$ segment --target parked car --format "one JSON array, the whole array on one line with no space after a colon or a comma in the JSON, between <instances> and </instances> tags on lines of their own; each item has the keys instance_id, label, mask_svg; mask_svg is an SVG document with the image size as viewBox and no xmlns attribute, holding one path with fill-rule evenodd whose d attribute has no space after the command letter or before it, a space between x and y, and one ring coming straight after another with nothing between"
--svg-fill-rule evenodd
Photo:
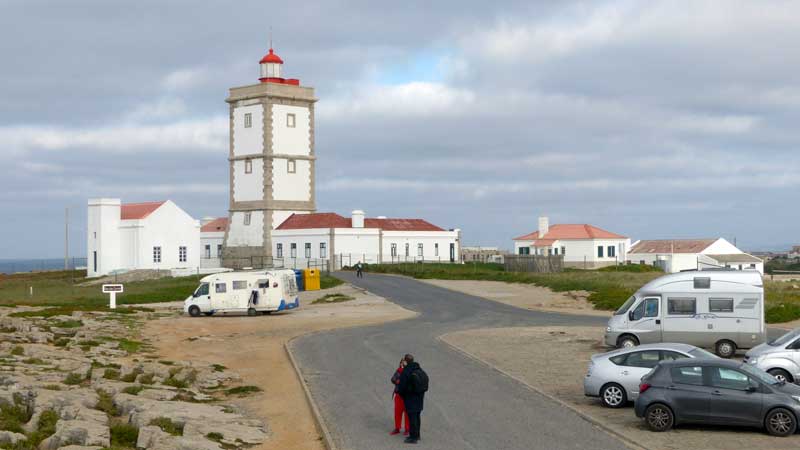
<instances>
[{"instance_id":1,"label":"parked car","mask_svg":"<svg viewBox=\"0 0 800 450\"><path fill-rule=\"evenodd\" d=\"M664 342L679 342L712 349L720 356L726 358L733 357L737 349L749 349L766 341L763 283L760 273L753 270L703 270L669 274L651 281L641 288L619 308L609 320L605 335L606 346L631 347L641 344Z\"/></svg>"},{"instance_id":2,"label":"parked car","mask_svg":"<svg viewBox=\"0 0 800 450\"><path fill-rule=\"evenodd\" d=\"M770 435L787 436L795 433L800 415L800 386L779 381L767 373L746 363L716 359L664 361L643 378L635 405L636 416L642 418L652 431L667 431L677 424L688 423L763 427Z\"/></svg>"},{"instance_id":3,"label":"parked car","mask_svg":"<svg viewBox=\"0 0 800 450\"><path fill-rule=\"evenodd\" d=\"M611 352L593 355L586 375L584 379L584 391L586 396L599 397L603 405L612 408L618 408L623 406L629 401L635 400L638 395L641 378L662 361L690 358L717 358L714 354L700 348L685 344L664 343L662 344L647 344L636 347L617 350Z\"/></svg>"},{"instance_id":4,"label":"parked car","mask_svg":"<svg viewBox=\"0 0 800 450\"><path fill-rule=\"evenodd\" d=\"M745 362L766 371L780 381L786 381L793 383L800 381L800 328L797 328L772 341L759 345L748 351L745 357Z\"/></svg>"},{"instance_id":5,"label":"parked car","mask_svg":"<svg viewBox=\"0 0 800 450\"><path fill-rule=\"evenodd\" d=\"M191 296L184 301L184 311L193 317L198 317L201 313L207 315L237 313L245 313L249 315L264 314L292 309L300 307L295 272L289 269L242 272L225 272L208 275L200 280L200 285Z\"/></svg>"}]
</instances>

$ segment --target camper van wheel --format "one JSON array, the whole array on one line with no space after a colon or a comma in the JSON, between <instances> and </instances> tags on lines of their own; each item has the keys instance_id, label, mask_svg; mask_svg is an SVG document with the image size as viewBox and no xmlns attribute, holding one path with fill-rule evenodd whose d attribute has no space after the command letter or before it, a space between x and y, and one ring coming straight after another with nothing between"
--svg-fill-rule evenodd
<instances>
[{"instance_id":1,"label":"camper van wheel","mask_svg":"<svg viewBox=\"0 0 800 450\"><path fill-rule=\"evenodd\" d=\"M736 345L732 342L728 340L722 340L716 343L715 351L717 355L723 358L730 358L735 355L736 349Z\"/></svg>"},{"instance_id":2,"label":"camper van wheel","mask_svg":"<svg viewBox=\"0 0 800 450\"><path fill-rule=\"evenodd\" d=\"M195 305L192 305L188 310L189 315L193 317L197 317L199 316L201 312L199 307Z\"/></svg>"},{"instance_id":3,"label":"camper van wheel","mask_svg":"<svg viewBox=\"0 0 800 450\"><path fill-rule=\"evenodd\" d=\"M631 348L639 345L639 341L635 336L629 335L624 335L619 338L617 344L617 348Z\"/></svg>"},{"instance_id":4,"label":"camper van wheel","mask_svg":"<svg viewBox=\"0 0 800 450\"><path fill-rule=\"evenodd\" d=\"M247 313L249 317L250 316L255 316L257 313L256 309L252 308L249 308Z\"/></svg>"}]
</instances>

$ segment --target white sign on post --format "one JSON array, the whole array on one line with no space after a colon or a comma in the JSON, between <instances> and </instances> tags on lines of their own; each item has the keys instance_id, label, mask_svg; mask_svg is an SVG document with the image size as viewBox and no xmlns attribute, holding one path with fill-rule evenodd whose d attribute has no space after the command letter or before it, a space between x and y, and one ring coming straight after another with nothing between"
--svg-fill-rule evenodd
<instances>
[{"instance_id":1,"label":"white sign on post","mask_svg":"<svg viewBox=\"0 0 800 450\"><path fill-rule=\"evenodd\" d=\"M102 292L110 294L110 309L116 309L116 293L123 293L123 284L103 284L102 287Z\"/></svg>"}]
</instances>

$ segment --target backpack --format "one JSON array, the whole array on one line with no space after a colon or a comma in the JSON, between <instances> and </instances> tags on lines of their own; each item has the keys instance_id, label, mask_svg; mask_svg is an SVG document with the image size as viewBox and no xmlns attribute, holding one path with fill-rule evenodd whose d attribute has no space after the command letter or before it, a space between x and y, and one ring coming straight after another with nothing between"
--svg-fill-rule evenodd
<instances>
[{"instance_id":1,"label":"backpack","mask_svg":"<svg viewBox=\"0 0 800 450\"><path fill-rule=\"evenodd\" d=\"M427 374L421 368L417 368L419 369L414 370L410 375L411 392L418 394L423 394L428 391L429 385L429 378Z\"/></svg>"}]
</instances>

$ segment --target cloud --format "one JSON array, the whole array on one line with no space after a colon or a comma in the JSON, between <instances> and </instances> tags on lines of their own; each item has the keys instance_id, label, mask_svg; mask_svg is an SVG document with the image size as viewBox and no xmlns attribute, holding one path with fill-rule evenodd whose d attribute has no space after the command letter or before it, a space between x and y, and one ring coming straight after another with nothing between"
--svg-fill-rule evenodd
<instances>
[{"instance_id":1,"label":"cloud","mask_svg":"<svg viewBox=\"0 0 800 450\"><path fill-rule=\"evenodd\" d=\"M170 91L185 90L190 90L206 83L210 80L210 75L208 69L204 68L185 68L170 72L162 78L160 85L163 89Z\"/></svg>"},{"instance_id":2,"label":"cloud","mask_svg":"<svg viewBox=\"0 0 800 450\"><path fill-rule=\"evenodd\" d=\"M177 98L162 98L152 102L140 104L130 112L126 114L124 119L131 122L154 121L165 119L175 119L186 115L187 109L185 102L181 99Z\"/></svg>"}]
</instances>

